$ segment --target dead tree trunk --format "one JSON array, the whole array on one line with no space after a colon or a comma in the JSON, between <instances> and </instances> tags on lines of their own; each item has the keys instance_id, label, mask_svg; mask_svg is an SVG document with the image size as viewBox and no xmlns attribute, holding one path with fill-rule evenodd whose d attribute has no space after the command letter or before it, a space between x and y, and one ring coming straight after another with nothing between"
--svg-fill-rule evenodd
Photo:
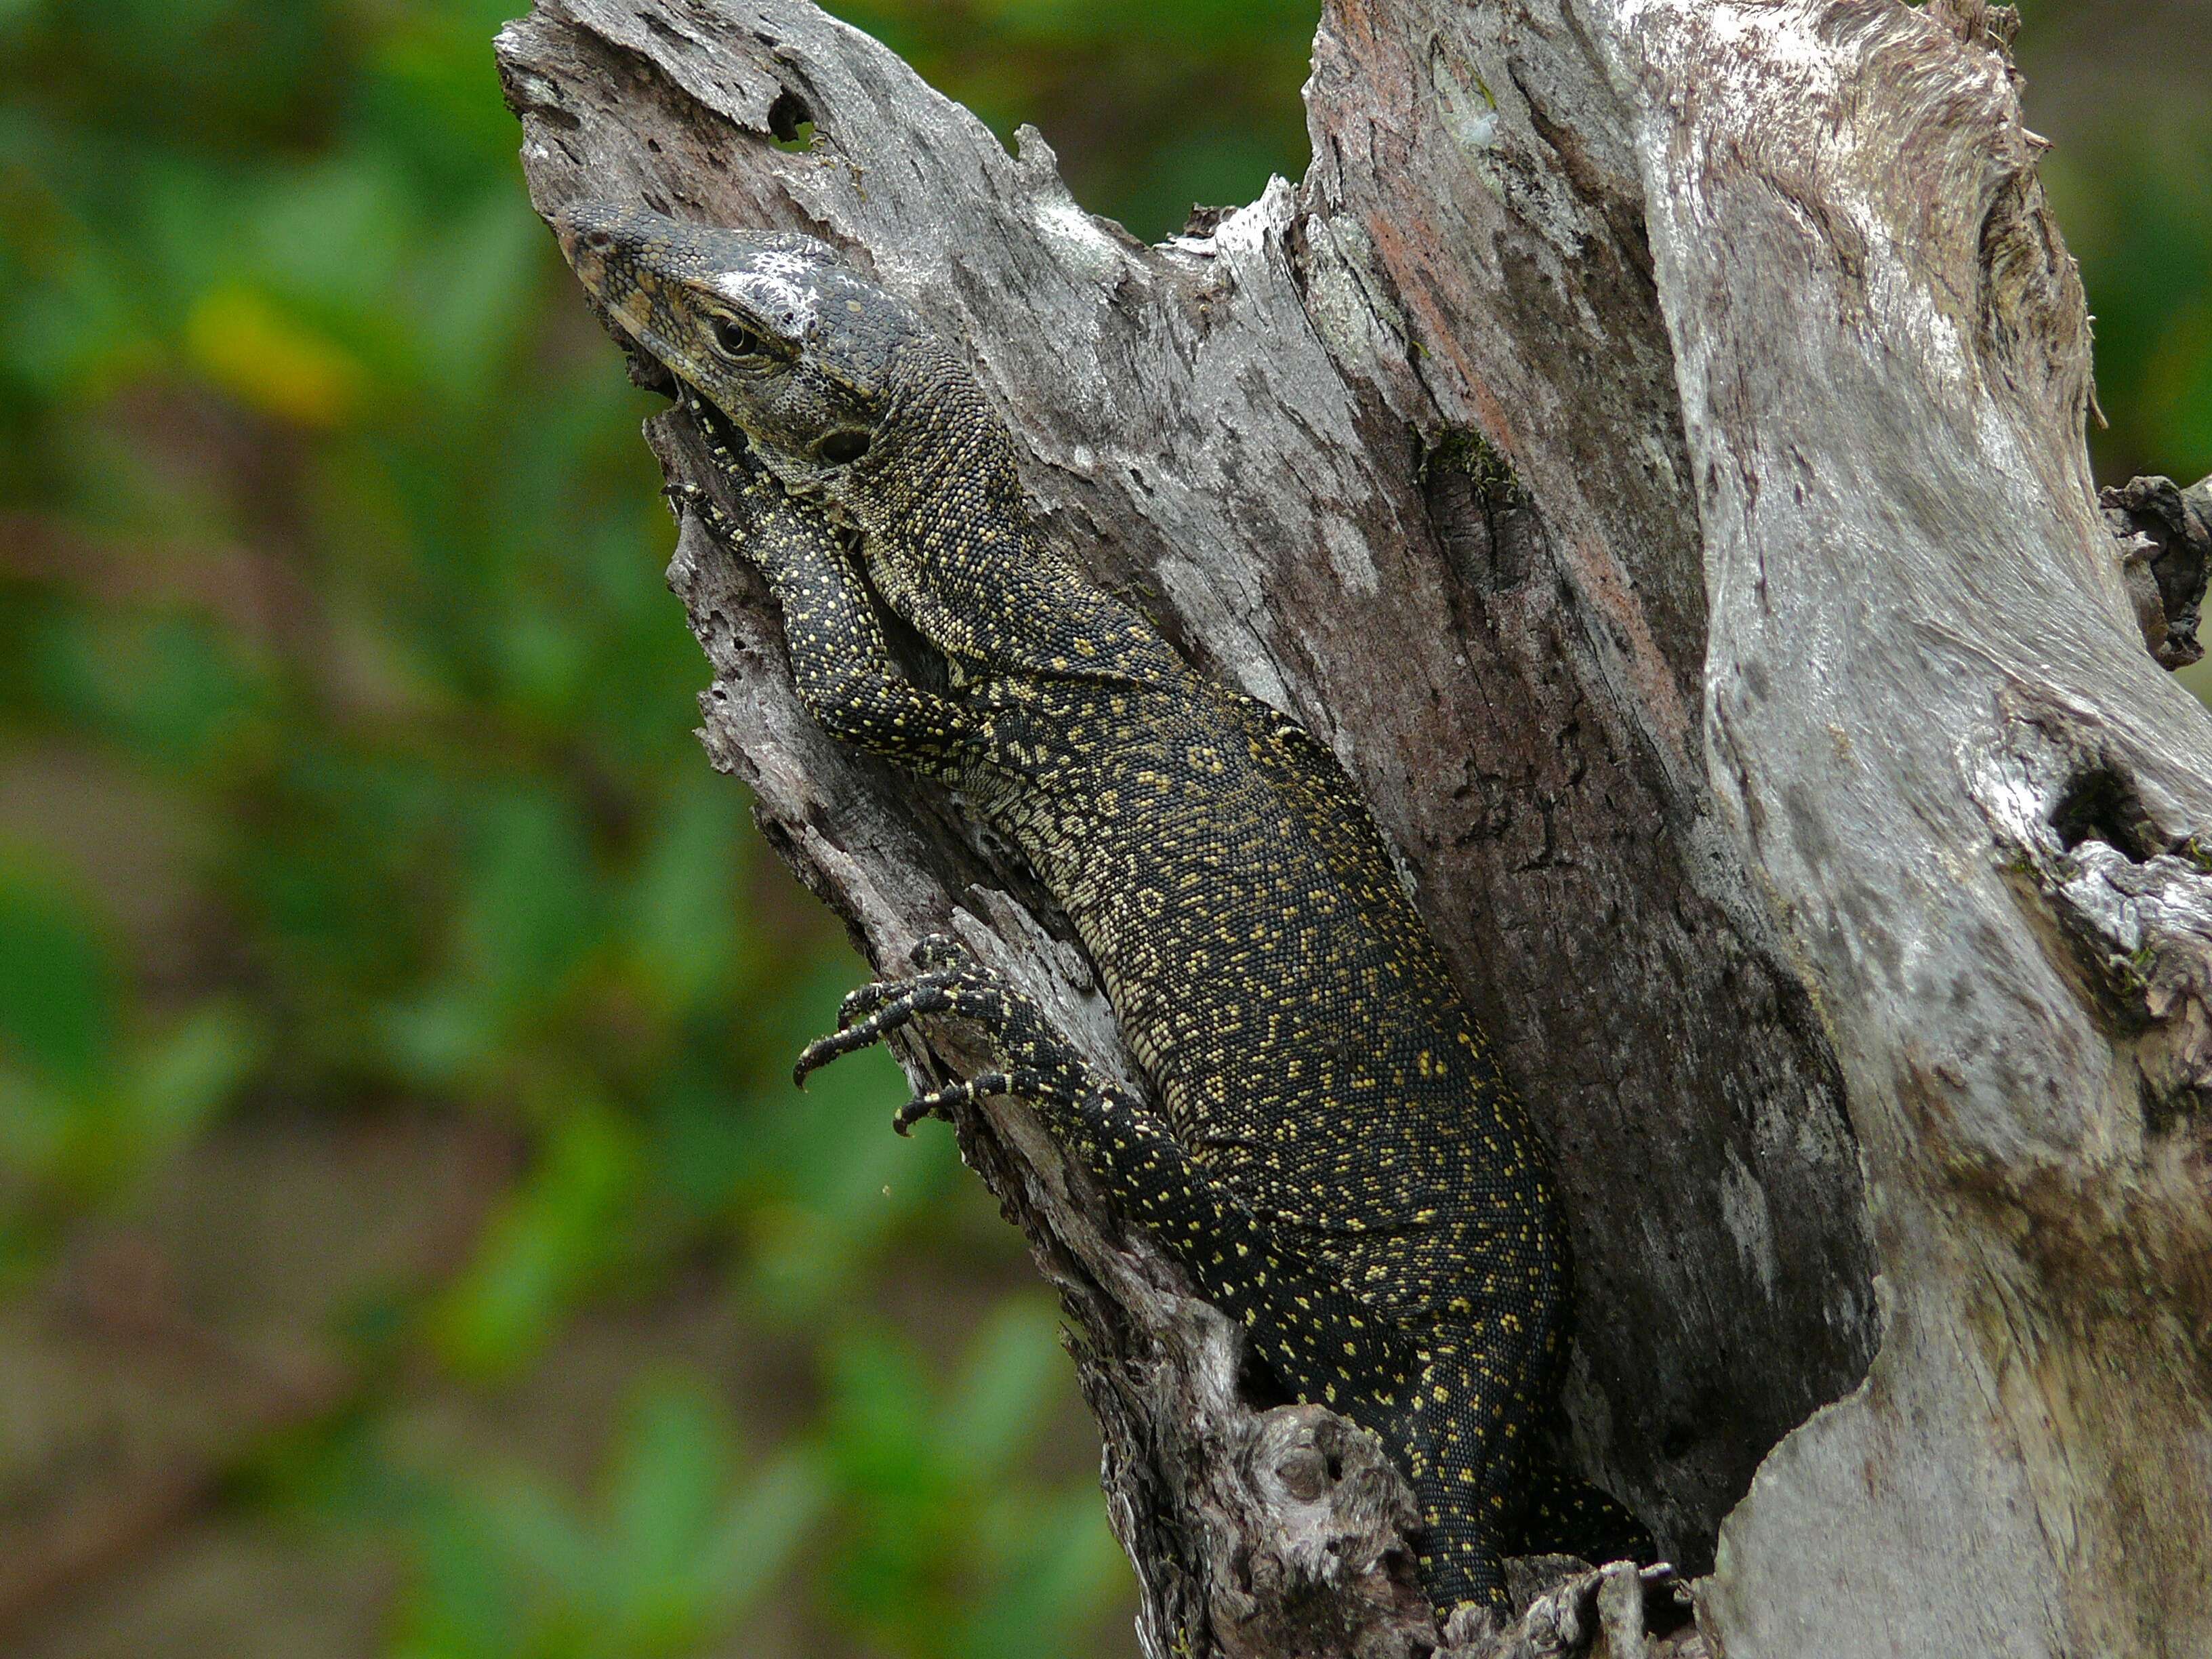
<instances>
[{"instance_id":1,"label":"dead tree trunk","mask_svg":"<svg viewBox=\"0 0 2212 1659\"><path fill-rule=\"evenodd\" d=\"M1403 858L1407 880L1551 1137L1572 1218L1579 1276L1571 1455L1636 1504L1701 1589L1704 1639L1735 1657L2212 1652L2212 724L2144 649L2186 654L2203 521L2171 491L2097 510L2082 442L2088 339L2075 273L2044 209L1995 11L1968 0L1334 0L1316 46L1309 175L1152 249L1076 207L1033 133L1015 156L875 43L796 0L544 0L499 46L535 203L632 198L679 216L824 234L967 347L1020 441L1040 519L1098 578L1133 592L1192 657L1332 741ZM1232 1334L1140 1236L1121 1231L1019 1109L991 1108L959 1133L1067 1303L1081 1382L1102 1425L1109 1511L1138 1570L1148 1655L1421 1654L1434 1639L1405 1563L1403 1487L1333 1416L1249 1401ZM1049 899L943 796L838 749L799 713L759 583L691 532L670 572L714 668L705 736L714 761L751 782L768 835L884 967L946 921L1127 1071L1109 1017ZM692 471L694 434L673 415L650 424L672 474ZM920 1076L961 1059L951 1036L904 1056Z\"/></svg>"}]
</instances>

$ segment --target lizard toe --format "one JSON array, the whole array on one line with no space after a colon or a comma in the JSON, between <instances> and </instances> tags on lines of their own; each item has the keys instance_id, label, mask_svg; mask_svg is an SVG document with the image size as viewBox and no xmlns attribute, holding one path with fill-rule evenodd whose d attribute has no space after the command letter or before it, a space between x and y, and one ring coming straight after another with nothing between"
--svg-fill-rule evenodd
<instances>
[{"instance_id":1,"label":"lizard toe","mask_svg":"<svg viewBox=\"0 0 2212 1659\"><path fill-rule=\"evenodd\" d=\"M806 1077L831 1060L870 1046L904 1027L917 1017L940 1015L974 1021L991 1031L1003 1022L1005 1001L996 985L987 979L954 972L942 972L917 979L862 989L884 993L879 1005L836 1031L809 1043L794 1066L793 1079L802 1086Z\"/></svg>"},{"instance_id":2,"label":"lizard toe","mask_svg":"<svg viewBox=\"0 0 2212 1659\"><path fill-rule=\"evenodd\" d=\"M988 1072L915 1097L898 1109L894 1118L894 1128L902 1134L909 1133L913 1124L930 1116L949 1120L952 1109L969 1105L984 1096L1016 1093L1015 1080L1004 1072Z\"/></svg>"},{"instance_id":3,"label":"lizard toe","mask_svg":"<svg viewBox=\"0 0 2212 1659\"><path fill-rule=\"evenodd\" d=\"M908 979L878 981L866 984L848 994L842 1001L836 1028L841 1033L902 996L927 988L949 989L955 981L952 976L940 971Z\"/></svg>"}]
</instances>

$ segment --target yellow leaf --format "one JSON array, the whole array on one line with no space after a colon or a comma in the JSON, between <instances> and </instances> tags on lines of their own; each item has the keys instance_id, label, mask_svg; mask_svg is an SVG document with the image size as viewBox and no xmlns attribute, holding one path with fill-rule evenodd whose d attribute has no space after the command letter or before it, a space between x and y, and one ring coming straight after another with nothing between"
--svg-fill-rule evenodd
<instances>
[{"instance_id":1,"label":"yellow leaf","mask_svg":"<svg viewBox=\"0 0 2212 1659\"><path fill-rule=\"evenodd\" d=\"M366 374L357 358L328 337L276 308L264 295L241 285L228 284L209 290L195 301L187 321L185 341L191 359L210 380L254 409L305 427L329 428L340 422L357 402Z\"/></svg>"}]
</instances>

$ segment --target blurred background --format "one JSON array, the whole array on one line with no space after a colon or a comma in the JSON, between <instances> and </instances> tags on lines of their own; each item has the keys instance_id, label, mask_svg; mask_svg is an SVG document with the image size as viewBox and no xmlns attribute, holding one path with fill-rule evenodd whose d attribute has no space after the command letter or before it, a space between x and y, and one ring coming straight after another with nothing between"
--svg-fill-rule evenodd
<instances>
[{"instance_id":1,"label":"blurred background","mask_svg":"<svg viewBox=\"0 0 2212 1659\"><path fill-rule=\"evenodd\" d=\"M0 0L0 1648L19 1659L161 1654L471 1659L813 1655L951 1658L1130 1652L1128 1576L1102 1519L1095 1439L1018 1239L937 1131L888 1133L902 1085L879 1054L792 1090L788 1062L863 972L840 931L763 848L739 787L711 773L690 734L704 665L659 577L673 538L636 425L656 401L630 389L526 203L489 42L515 0ZM2101 475L2212 471L2212 3L2028 0L2021 58L2051 187L2098 314ZM1307 158L1298 92L1318 6L1273 0L883 0L838 6L1000 130L1038 123L1085 204L1158 238L1197 203L1238 204Z\"/></svg>"}]
</instances>

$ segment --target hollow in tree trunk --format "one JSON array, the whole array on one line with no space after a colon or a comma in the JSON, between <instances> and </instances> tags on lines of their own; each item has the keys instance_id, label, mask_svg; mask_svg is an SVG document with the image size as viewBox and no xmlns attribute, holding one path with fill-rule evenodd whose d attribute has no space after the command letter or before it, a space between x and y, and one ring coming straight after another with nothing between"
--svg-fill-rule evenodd
<instances>
[{"instance_id":1,"label":"hollow in tree trunk","mask_svg":"<svg viewBox=\"0 0 2212 1659\"><path fill-rule=\"evenodd\" d=\"M633 199L677 216L824 235L964 348L1024 449L1030 504L1063 551L1141 605L1206 671L1297 715L1340 756L1551 1144L1571 1223L1578 1291L1565 1455L1636 1506L1697 1588L1698 1637L1733 1659L2212 1652L2212 721L2161 668L2191 658L2212 496L2145 480L2099 504L2086 462L2089 339L2077 278L2045 205L2009 70L2010 13L1967 0L1336 0L1316 41L1308 175L1151 248L1076 206L1034 132L1014 155L878 45L799 0L544 0L499 46L535 203ZM959 1139L1060 1291L1151 1655L1424 1654L1437 1638L1409 1565L1407 1492L1370 1445L1326 1411L1255 1401L1231 1329L1139 1231L1121 1226L1021 1109L998 1103L960 1116ZM945 927L1054 1012L1101 1066L1133 1076L1087 965L1039 885L944 797L836 745L800 713L761 585L694 526L670 570L711 663L708 751L753 786L764 831L885 970ZM1614 1574L1538 1607L1526 1650L1637 1646L1634 1584ZM676 413L648 423L672 481L698 480L698 434ZM902 1052L918 1080L943 1079L975 1058L942 1031Z\"/></svg>"}]
</instances>

